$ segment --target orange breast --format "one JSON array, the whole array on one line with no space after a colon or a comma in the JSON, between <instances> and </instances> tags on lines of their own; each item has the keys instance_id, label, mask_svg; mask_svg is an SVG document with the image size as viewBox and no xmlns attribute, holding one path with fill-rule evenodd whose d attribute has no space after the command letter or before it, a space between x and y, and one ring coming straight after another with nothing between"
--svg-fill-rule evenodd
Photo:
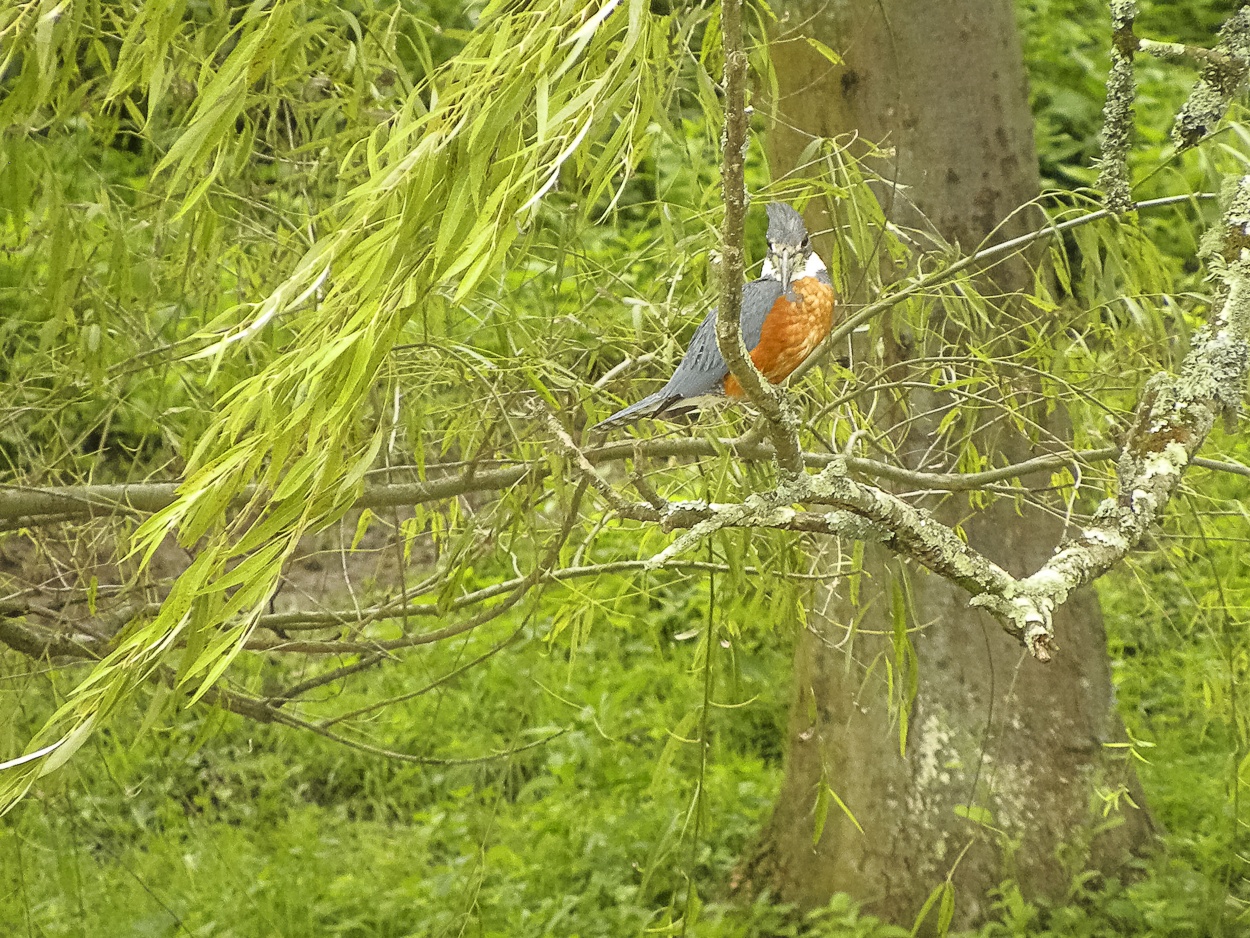
<instances>
[{"instance_id":1,"label":"orange breast","mask_svg":"<svg viewBox=\"0 0 1250 938\"><path fill-rule=\"evenodd\" d=\"M832 287L814 278L804 278L792 283L791 292L777 299L764 321L759 342L750 353L755 366L774 385L784 380L803 362L829 333L836 299ZM743 397L742 387L731 373L724 380L724 394L733 397Z\"/></svg>"}]
</instances>

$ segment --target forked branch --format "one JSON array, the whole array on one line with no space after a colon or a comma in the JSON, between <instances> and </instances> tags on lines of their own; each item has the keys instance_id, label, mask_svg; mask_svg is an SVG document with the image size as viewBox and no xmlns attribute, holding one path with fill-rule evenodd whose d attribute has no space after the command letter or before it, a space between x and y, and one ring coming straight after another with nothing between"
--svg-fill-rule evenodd
<instances>
[{"instance_id":1,"label":"forked branch","mask_svg":"<svg viewBox=\"0 0 1250 938\"><path fill-rule=\"evenodd\" d=\"M1054 647L1053 612L1076 590L1110 570L1138 545L1161 516L1218 417L1237 414L1250 358L1250 176L1242 177L1225 213L1220 244L1207 258L1220 282L1219 301L1208 324L1199 332L1178 376L1160 373L1147 384L1125 437L1117 469L1118 496L1105 500L1077 538L1060 546L1051 560L1029 577L1016 578L966 544L955 532L925 512L873 486L849 479L844 462L834 462L819 473L787 481L771 494L757 495L737 505L669 504L661 511L665 527L691 529L655 559L662 563L720 528L732 526L781 527L877 540L972 592L972 604L988 610L1040 660L1048 660ZM796 510L794 504L834 505L840 511L821 515Z\"/></svg>"}]
</instances>

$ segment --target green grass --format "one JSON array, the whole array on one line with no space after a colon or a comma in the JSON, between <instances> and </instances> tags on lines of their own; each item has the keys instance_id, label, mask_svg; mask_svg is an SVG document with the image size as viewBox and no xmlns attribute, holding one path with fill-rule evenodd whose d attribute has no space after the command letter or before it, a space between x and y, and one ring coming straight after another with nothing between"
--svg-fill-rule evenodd
<instances>
[{"instance_id":1,"label":"green grass","mask_svg":"<svg viewBox=\"0 0 1250 938\"><path fill-rule=\"evenodd\" d=\"M676 640L675 631L705 614L705 592L691 587L640 602L636 618L596 627L576 652L534 639L505 651L444 690L388 711L377 729L409 751L461 757L518 747L564 727L555 740L502 759L473 765L404 765L348 750L311 734L259 725L199 706L134 742L138 719L122 722L8 817L0 853L0 934L52 936L175 935L251 936L622 935L671 933L689 905L697 915L692 935L887 935L895 932L857 914L844 897L805 924L763 903L741 910L726 902L730 873L766 817L779 784L790 664L785 630L716 645L716 702L709 718L711 740L700 834L694 838L702 680L698 639ZM1227 643L1243 637L1211 629L1211 610L1195 618L1212 585L1210 565L1191 563L1183 576L1156 560L1143 567L1157 604L1146 617L1135 576L1126 572L1103 586L1120 707L1145 760L1137 765L1153 812L1168 834L1135 883L1075 883L1071 903L1052 909L1022 902L1011 883L1001 892L1002 921L983 930L986 935L1233 935L1245 888L1234 854L1240 833L1231 796L1238 718L1227 702ZM448 648L374 673L372 692L412 689L466 652ZM257 670L253 680L277 680L280 675Z\"/></svg>"},{"instance_id":2,"label":"green grass","mask_svg":"<svg viewBox=\"0 0 1250 938\"><path fill-rule=\"evenodd\" d=\"M484 753L517 746L567 726L559 739L511 757L472 766L405 766L344 749L308 734L260 726L197 708L179 729L151 734L132 747L129 725L106 737L68 776L16 810L3 847L6 893L0 923L43 935L180 934L247 935L629 935L686 904L690 881L698 894L721 883L763 819L778 785L785 702L783 641L740 651L737 668L718 668L720 702L755 701L749 706L714 710L702 836L694 842L692 809L698 777L697 743L688 743L702 699L702 675L690 671L697 642L664 641L604 627L574 657L536 641L504 653L442 697L386 719L411 722L400 735L409 751ZM424 679L405 664L375 676L400 690Z\"/></svg>"}]
</instances>

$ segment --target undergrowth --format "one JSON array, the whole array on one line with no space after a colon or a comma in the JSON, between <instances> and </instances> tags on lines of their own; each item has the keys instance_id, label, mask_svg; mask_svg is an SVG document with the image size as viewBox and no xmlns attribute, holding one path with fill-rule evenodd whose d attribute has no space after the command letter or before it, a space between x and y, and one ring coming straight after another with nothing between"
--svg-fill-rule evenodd
<instances>
[{"instance_id":1,"label":"undergrowth","mask_svg":"<svg viewBox=\"0 0 1250 938\"><path fill-rule=\"evenodd\" d=\"M564 730L549 743L476 764L404 765L343 748L313 735L254 723L202 706L133 742L139 719L98 736L92 751L12 814L0 849L2 933L47 936L173 935L253 936L629 935L682 933L712 936L881 936L906 934L860 915L844 896L805 919L764 899L744 907L730 894L735 864L749 849L779 788L790 665L786 632L719 644L701 836L693 836L699 758L694 720L703 699L697 637L681 628L706 614L706 592L693 589L640 605L632 624L594 629L577 650L531 636L420 707L385 711L410 751L490 754ZM1171 553L1193 560L1182 568L1156 559L1108 580L1102 590L1118 694L1149 805L1163 832L1158 850L1126 882L1076 878L1068 902L1054 907L1025 901L1011 882L998 892L999 921L983 929L984 936L1235 935L1244 887L1236 858L1241 826L1236 799L1239 709L1229 700L1231 631L1210 600L1223 580L1231 617L1239 613L1234 587L1245 579L1235 555L1187 542ZM376 673L393 692L421 683L462 653L450 648ZM1150 576L1152 613L1143 617L1140 573Z\"/></svg>"}]
</instances>

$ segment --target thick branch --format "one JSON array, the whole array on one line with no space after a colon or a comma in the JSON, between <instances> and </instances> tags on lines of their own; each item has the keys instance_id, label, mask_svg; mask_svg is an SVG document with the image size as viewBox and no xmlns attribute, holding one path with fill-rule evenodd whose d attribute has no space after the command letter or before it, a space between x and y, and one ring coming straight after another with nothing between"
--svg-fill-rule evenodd
<instances>
[{"instance_id":1,"label":"thick branch","mask_svg":"<svg viewBox=\"0 0 1250 938\"><path fill-rule=\"evenodd\" d=\"M1072 592L1108 571L1139 543L1158 520L1218 417L1237 414L1250 364L1250 178L1244 176L1225 214L1222 249L1207 258L1223 280L1223 299L1207 326L1198 334L1178 376L1156 375L1142 395L1117 468L1119 495L1102 503L1090 524L1036 573L1018 580L964 543L952 530L933 520L928 513L876 488L847 479L844 465L836 461L817 475L794 478L769 495L753 496L738 506L670 505L664 510L666 526L691 528L655 560L664 560L722 527L742 525L818 529L821 521L833 532L873 538L971 591L973 604L988 610L1040 660L1048 660L1053 647L1052 613ZM802 501L833 505L843 511L825 516L810 516L789 507ZM869 530L855 531L846 512L868 522Z\"/></svg>"},{"instance_id":2,"label":"thick branch","mask_svg":"<svg viewBox=\"0 0 1250 938\"><path fill-rule=\"evenodd\" d=\"M1214 50L1207 51L1200 57L1206 62L1202 72L1189 97L1178 113L1172 129L1172 139L1180 149L1192 147L1211 132L1222 118L1232 99L1245 84L1250 64L1250 8L1242 7L1222 27Z\"/></svg>"},{"instance_id":3,"label":"thick branch","mask_svg":"<svg viewBox=\"0 0 1250 938\"><path fill-rule=\"evenodd\" d=\"M0 642L34 660L46 660L54 658L93 659L100 657L99 642L92 637L86 636L81 640L62 634L46 634L19 620L20 616L7 612L0 616Z\"/></svg>"},{"instance_id":4,"label":"thick branch","mask_svg":"<svg viewBox=\"0 0 1250 938\"><path fill-rule=\"evenodd\" d=\"M1242 66L1234 58L1216 49L1210 49L1177 42L1159 41L1143 38L1137 40L1137 49L1158 58L1174 60L1187 59L1228 69L1235 69Z\"/></svg>"},{"instance_id":5,"label":"thick branch","mask_svg":"<svg viewBox=\"0 0 1250 938\"><path fill-rule=\"evenodd\" d=\"M1016 581L1003 569L971 548L951 529L933 519L929 513L879 489L847 479L845 465L837 461L816 475L803 475L783 484L775 493L755 495L739 504L672 503L665 509L662 524L666 529L689 528L651 562L658 564L667 562L677 553L691 548L715 531L727 527L769 527L838 535L854 539L878 541L978 595L1009 595ZM1003 625L1041 659L1049 659L1048 634L1031 634L1013 620L1004 617ZM822 514L799 511L791 506L802 503L836 506L838 510Z\"/></svg>"},{"instance_id":6,"label":"thick branch","mask_svg":"<svg viewBox=\"0 0 1250 938\"><path fill-rule=\"evenodd\" d=\"M0 527L28 526L103 517L128 509L148 513L168 506L176 498L177 484L159 482L124 485L86 485L39 489L14 487L0 488ZM435 480L368 484L355 504L355 508L403 507L486 491L500 491L525 482L542 480L551 472L546 462L480 471L470 470ZM1059 468L1075 460L1087 462L1115 457L1119 450L1106 448L1068 453L1048 454L1017 464L979 473L938 473L916 472L876 460L848 457L847 468L854 473L937 490L964 491L992 482ZM693 438L619 442L580 451L592 466L644 456L655 459L712 457L728 451L743 461L775 460L775 450L771 445L732 439ZM819 470L838 458L830 453L801 453L805 466ZM243 505L255 495L255 488L247 488L238 501Z\"/></svg>"}]
</instances>

